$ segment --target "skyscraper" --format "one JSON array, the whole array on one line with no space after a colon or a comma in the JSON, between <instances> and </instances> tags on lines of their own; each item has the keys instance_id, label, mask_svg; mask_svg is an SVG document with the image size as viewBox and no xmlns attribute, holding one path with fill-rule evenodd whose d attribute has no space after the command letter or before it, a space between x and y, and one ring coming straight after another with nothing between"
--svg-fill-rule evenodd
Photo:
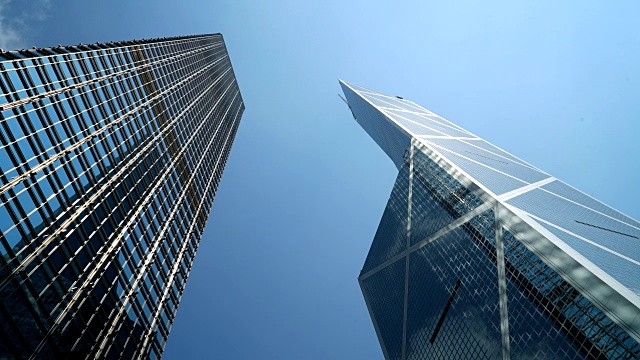
<instances>
[{"instance_id":1,"label":"skyscraper","mask_svg":"<svg viewBox=\"0 0 640 360\"><path fill-rule=\"evenodd\" d=\"M244 107L222 35L216 34L51 47L0 53L0 144L0 358L24 358L161 357Z\"/></svg>"},{"instance_id":2,"label":"skyscraper","mask_svg":"<svg viewBox=\"0 0 640 360\"><path fill-rule=\"evenodd\" d=\"M511 359L530 358L575 359L589 358L640 359L640 223L416 104L397 96L389 96L340 81L349 107L357 121L394 162L399 173L359 278L359 282L384 354L387 359Z\"/></svg>"}]
</instances>

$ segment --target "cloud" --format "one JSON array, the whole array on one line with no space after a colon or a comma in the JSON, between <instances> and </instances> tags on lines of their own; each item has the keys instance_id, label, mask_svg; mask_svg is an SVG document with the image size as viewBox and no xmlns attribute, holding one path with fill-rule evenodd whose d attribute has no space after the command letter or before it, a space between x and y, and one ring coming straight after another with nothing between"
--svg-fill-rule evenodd
<instances>
[{"instance_id":1,"label":"cloud","mask_svg":"<svg viewBox=\"0 0 640 360\"><path fill-rule=\"evenodd\" d=\"M0 0L0 48L7 50L14 50L28 47L27 40L28 40L27 31L34 22L39 22L45 20L48 16L51 5L51 0L19 0L15 2L11 0ZM16 10L17 6L22 10Z\"/></svg>"},{"instance_id":2,"label":"cloud","mask_svg":"<svg viewBox=\"0 0 640 360\"><path fill-rule=\"evenodd\" d=\"M22 39L15 25L12 25L10 20L7 19L6 13L11 1L9 0L2 0L0 3L0 48L7 50L15 49L21 46Z\"/></svg>"}]
</instances>

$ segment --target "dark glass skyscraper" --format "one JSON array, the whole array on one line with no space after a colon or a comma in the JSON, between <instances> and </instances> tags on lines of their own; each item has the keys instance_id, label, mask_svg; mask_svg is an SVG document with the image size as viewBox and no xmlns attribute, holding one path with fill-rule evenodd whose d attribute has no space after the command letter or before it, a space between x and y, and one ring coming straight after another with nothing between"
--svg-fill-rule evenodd
<instances>
[{"instance_id":1,"label":"dark glass skyscraper","mask_svg":"<svg viewBox=\"0 0 640 360\"><path fill-rule=\"evenodd\" d=\"M0 53L0 202L0 358L23 358L160 357L168 336L244 107L222 35L217 34L52 47Z\"/></svg>"},{"instance_id":2,"label":"dark glass skyscraper","mask_svg":"<svg viewBox=\"0 0 640 360\"><path fill-rule=\"evenodd\" d=\"M583 193L452 123L412 102L396 96L389 96L340 81L348 104L357 121L395 163L399 173L359 279L360 285L385 357L392 359L640 359L640 223Z\"/></svg>"}]
</instances>

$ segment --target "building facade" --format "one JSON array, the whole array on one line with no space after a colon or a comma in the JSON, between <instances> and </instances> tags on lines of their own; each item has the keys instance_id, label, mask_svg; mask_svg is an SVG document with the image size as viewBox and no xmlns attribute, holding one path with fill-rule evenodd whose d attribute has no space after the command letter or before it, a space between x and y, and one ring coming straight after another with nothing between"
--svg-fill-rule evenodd
<instances>
[{"instance_id":1,"label":"building facade","mask_svg":"<svg viewBox=\"0 0 640 360\"><path fill-rule=\"evenodd\" d=\"M359 278L359 282L385 358L398 359L640 359L640 223L410 101L339 81L355 119L395 163L399 173Z\"/></svg>"},{"instance_id":2,"label":"building facade","mask_svg":"<svg viewBox=\"0 0 640 360\"><path fill-rule=\"evenodd\" d=\"M244 107L222 35L216 34L51 47L0 53L0 224L0 358L159 358L162 354Z\"/></svg>"}]
</instances>

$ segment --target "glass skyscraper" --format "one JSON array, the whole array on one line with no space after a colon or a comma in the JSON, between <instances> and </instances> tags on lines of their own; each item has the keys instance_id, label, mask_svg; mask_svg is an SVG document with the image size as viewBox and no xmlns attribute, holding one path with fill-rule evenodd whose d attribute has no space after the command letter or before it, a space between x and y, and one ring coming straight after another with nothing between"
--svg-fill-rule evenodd
<instances>
[{"instance_id":1,"label":"glass skyscraper","mask_svg":"<svg viewBox=\"0 0 640 360\"><path fill-rule=\"evenodd\" d=\"M0 358L158 358L162 354L244 107L222 35L216 34L38 48L0 53L0 259Z\"/></svg>"},{"instance_id":2,"label":"glass skyscraper","mask_svg":"<svg viewBox=\"0 0 640 360\"><path fill-rule=\"evenodd\" d=\"M640 359L640 223L416 104L400 97L383 95L375 91L340 81L349 107L357 121L394 162L399 173L359 278L361 288L385 357L393 359Z\"/></svg>"}]
</instances>

